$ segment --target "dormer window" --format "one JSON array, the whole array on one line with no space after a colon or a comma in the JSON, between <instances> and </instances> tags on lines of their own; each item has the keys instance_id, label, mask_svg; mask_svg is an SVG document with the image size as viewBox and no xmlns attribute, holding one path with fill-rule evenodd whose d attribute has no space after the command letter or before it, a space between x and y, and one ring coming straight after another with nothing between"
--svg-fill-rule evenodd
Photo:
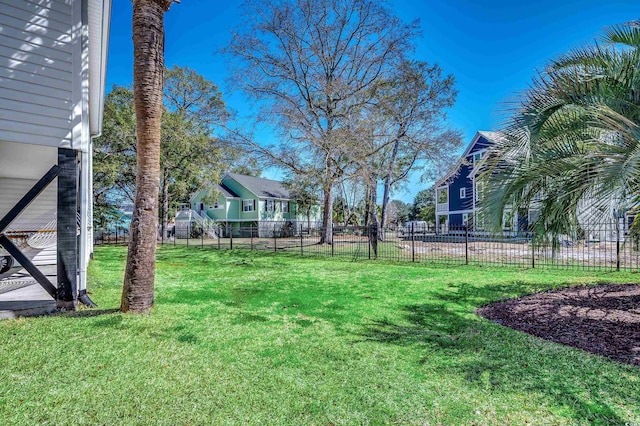
<instances>
[{"instance_id":1,"label":"dormer window","mask_svg":"<svg viewBox=\"0 0 640 426\"><path fill-rule=\"evenodd\" d=\"M274 212L275 210L275 204L274 200L270 199L269 198L266 202L266 211L270 212Z\"/></svg>"},{"instance_id":2,"label":"dormer window","mask_svg":"<svg viewBox=\"0 0 640 426\"><path fill-rule=\"evenodd\" d=\"M466 198L466 188L460 188L460 193L459 191L460 197L460 199L462 199Z\"/></svg>"}]
</instances>

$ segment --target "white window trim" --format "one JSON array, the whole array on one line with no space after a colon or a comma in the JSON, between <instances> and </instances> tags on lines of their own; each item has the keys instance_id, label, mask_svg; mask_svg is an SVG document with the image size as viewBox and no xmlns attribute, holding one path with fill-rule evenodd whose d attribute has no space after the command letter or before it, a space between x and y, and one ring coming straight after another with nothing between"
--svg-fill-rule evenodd
<instances>
[{"instance_id":1,"label":"white window trim","mask_svg":"<svg viewBox=\"0 0 640 426\"><path fill-rule=\"evenodd\" d=\"M288 201L281 201L281 209L283 213L288 213L290 212L290 208L289 203Z\"/></svg>"},{"instance_id":2,"label":"white window trim","mask_svg":"<svg viewBox=\"0 0 640 426\"><path fill-rule=\"evenodd\" d=\"M242 202L242 212L245 213L251 212L255 211L255 203L254 199L243 199ZM246 206L251 208L248 210L245 209L245 202L251 202L251 204L249 205Z\"/></svg>"},{"instance_id":3,"label":"white window trim","mask_svg":"<svg viewBox=\"0 0 640 426\"><path fill-rule=\"evenodd\" d=\"M482 156L483 158L486 151L486 149L482 149L477 151L472 154L471 153L472 160L474 164L480 160L482 160ZM479 156L479 159L477 160L476 161L476 156Z\"/></svg>"},{"instance_id":4,"label":"white window trim","mask_svg":"<svg viewBox=\"0 0 640 426\"><path fill-rule=\"evenodd\" d=\"M448 203L449 197L449 186L447 185L448 186L443 186L436 188L436 202L437 204L441 204ZM447 200L445 201L441 201L439 198L439 194L441 190L446 190L446 196Z\"/></svg>"},{"instance_id":5,"label":"white window trim","mask_svg":"<svg viewBox=\"0 0 640 426\"><path fill-rule=\"evenodd\" d=\"M461 199L465 199L466 197L466 187L462 187L464 188L460 188L459 193L459 198Z\"/></svg>"},{"instance_id":6,"label":"white window trim","mask_svg":"<svg viewBox=\"0 0 640 426\"><path fill-rule=\"evenodd\" d=\"M276 212L275 203L276 205L275 200L271 199L267 199L265 202L266 204L265 211L270 212Z\"/></svg>"}]
</instances>

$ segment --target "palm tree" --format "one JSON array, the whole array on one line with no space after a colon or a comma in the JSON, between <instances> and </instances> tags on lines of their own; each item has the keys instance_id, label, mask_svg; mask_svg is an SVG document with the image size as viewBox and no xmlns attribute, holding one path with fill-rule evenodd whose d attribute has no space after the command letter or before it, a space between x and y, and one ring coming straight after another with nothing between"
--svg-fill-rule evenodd
<instances>
[{"instance_id":1,"label":"palm tree","mask_svg":"<svg viewBox=\"0 0 640 426\"><path fill-rule=\"evenodd\" d=\"M487 159L483 177L488 183L483 204L485 218L496 228L500 226L505 212L525 209L536 202L540 209L539 217L532 225L537 237L551 235L555 242L560 234L574 235L577 230L578 216L588 220L617 218L640 201L640 20L606 28L600 42L588 47L574 50L549 63L544 73L540 73L513 113L503 133L503 139L497 142Z\"/></svg>"},{"instance_id":2,"label":"palm tree","mask_svg":"<svg viewBox=\"0 0 640 426\"><path fill-rule=\"evenodd\" d=\"M136 187L135 206L131 223L129 248L121 302L121 311L143 312L148 310L153 306L154 292L155 256L158 230L158 199L160 168L160 134L163 105L164 39L164 15L174 0L133 0L134 82L134 101L136 116L137 154Z\"/></svg>"}]
</instances>

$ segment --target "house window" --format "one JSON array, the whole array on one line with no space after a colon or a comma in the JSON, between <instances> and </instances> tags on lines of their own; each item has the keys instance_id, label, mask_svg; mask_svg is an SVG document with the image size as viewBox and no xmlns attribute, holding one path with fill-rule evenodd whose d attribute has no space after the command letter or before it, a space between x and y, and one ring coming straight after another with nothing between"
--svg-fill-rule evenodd
<instances>
[{"instance_id":1,"label":"house window","mask_svg":"<svg viewBox=\"0 0 640 426\"><path fill-rule=\"evenodd\" d=\"M437 193L437 203L439 204L443 204L448 202L448 190L447 186L442 188L438 188Z\"/></svg>"},{"instance_id":2,"label":"house window","mask_svg":"<svg viewBox=\"0 0 640 426\"><path fill-rule=\"evenodd\" d=\"M269 199L267 200L266 201L266 205L265 207L266 211L270 212L274 212L275 210L275 204L274 200L270 199Z\"/></svg>"},{"instance_id":3,"label":"house window","mask_svg":"<svg viewBox=\"0 0 640 426\"><path fill-rule=\"evenodd\" d=\"M482 193L484 188L484 184L481 182L477 182L476 184L475 199L476 201L480 201L482 198Z\"/></svg>"},{"instance_id":4,"label":"house window","mask_svg":"<svg viewBox=\"0 0 640 426\"><path fill-rule=\"evenodd\" d=\"M503 230L505 231L509 231L512 229L513 221L513 217L511 211L505 211L503 214Z\"/></svg>"},{"instance_id":5,"label":"house window","mask_svg":"<svg viewBox=\"0 0 640 426\"><path fill-rule=\"evenodd\" d=\"M464 225L467 225L468 223L469 218L469 214L468 213L464 213L463 215L462 213L462 221Z\"/></svg>"},{"instance_id":6,"label":"house window","mask_svg":"<svg viewBox=\"0 0 640 426\"><path fill-rule=\"evenodd\" d=\"M460 188L460 199L462 199L466 198L466 188Z\"/></svg>"},{"instance_id":7,"label":"house window","mask_svg":"<svg viewBox=\"0 0 640 426\"><path fill-rule=\"evenodd\" d=\"M482 153L480 151L479 153L475 153L473 157L474 161L475 163L476 161L476 163L480 161L482 157Z\"/></svg>"},{"instance_id":8,"label":"house window","mask_svg":"<svg viewBox=\"0 0 640 426\"><path fill-rule=\"evenodd\" d=\"M287 201L283 201L281 205L282 207L282 212L284 213L288 213L289 211L289 202Z\"/></svg>"},{"instance_id":9,"label":"house window","mask_svg":"<svg viewBox=\"0 0 640 426\"><path fill-rule=\"evenodd\" d=\"M247 200L243 200L243 212L251 212L255 210L255 200L251 199L245 199Z\"/></svg>"}]
</instances>

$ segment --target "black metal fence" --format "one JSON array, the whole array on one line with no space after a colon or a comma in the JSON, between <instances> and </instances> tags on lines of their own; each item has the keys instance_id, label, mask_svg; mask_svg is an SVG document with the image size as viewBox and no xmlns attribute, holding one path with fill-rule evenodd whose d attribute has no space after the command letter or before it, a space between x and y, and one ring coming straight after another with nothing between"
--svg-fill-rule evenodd
<instances>
[{"instance_id":1,"label":"black metal fence","mask_svg":"<svg viewBox=\"0 0 640 426\"><path fill-rule=\"evenodd\" d=\"M444 264L507 265L529 268L547 267L588 269L629 270L638 270L640 265L639 239L631 235L622 220L617 223L581 224L576 227L575 235L564 235L557 239L555 244L532 241L531 234L524 232L507 231L497 234L464 226L450 226L437 229L429 226L391 227L380 229L374 226L333 226L331 232L326 233L324 228L314 228L283 226L282 222L252 226L203 228L196 224L180 237L171 232L159 236L158 244L170 246L189 246L225 250L241 249L296 253L302 256L317 256L342 258L354 261L364 259L383 259L388 261ZM130 237L125 227L112 227L95 233L95 244L126 244Z\"/></svg>"}]
</instances>

